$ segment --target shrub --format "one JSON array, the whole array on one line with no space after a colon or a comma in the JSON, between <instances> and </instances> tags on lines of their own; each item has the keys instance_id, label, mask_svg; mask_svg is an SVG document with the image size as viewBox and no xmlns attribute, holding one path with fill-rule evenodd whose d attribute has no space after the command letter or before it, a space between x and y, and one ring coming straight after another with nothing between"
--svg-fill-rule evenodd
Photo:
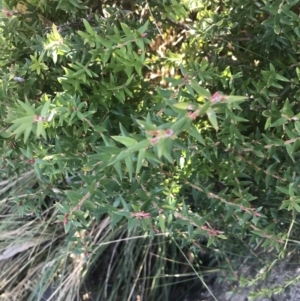
<instances>
[{"instance_id":1,"label":"shrub","mask_svg":"<svg viewBox=\"0 0 300 301\"><path fill-rule=\"evenodd\" d=\"M298 154L300 126L299 119L298 88L300 72L298 67L299 7L296 1L257 1L244 4L233 0L222 3L207 1L165 1L133 2L133 13L106 0L102 6L90 11L87 2L61 1L26 2L21 7L17 0L4 3L0 41L3 52L1 63L1 102L2 172L4 178L33 169L38 179L38 189L28 198L14 197L11 210L23 215L31 213L41 217L47 205L45 196L53 200L59 212L56 217L77 244L76 252L91 256L94 246L87 246L76 233L85 230L89 232L93 223L109 215L112 229L125 220L129 234L137 229L152 237L161 232L181 240L181 246L189 246L196 252L200 250L199 241L206 237L208 248L220 250L214 255L221 260L228 259L226 253L248 254L258 247L276 249L280 257L284 257L288 249L294 250L293 239L298 233L296 221L300 207L299 199ZM161 33L165 44L157 47L153 41L158 38ZM165 71L159 85L152 79Z\"/></svg>"}]
</instances>

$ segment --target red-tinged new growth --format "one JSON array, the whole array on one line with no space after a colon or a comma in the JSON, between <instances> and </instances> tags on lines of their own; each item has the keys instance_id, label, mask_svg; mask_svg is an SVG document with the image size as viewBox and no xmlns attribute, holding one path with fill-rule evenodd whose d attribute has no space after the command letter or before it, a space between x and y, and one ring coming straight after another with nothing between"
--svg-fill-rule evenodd
<instances>
[{"instance_id":1,"label":"red-tinged new growth","mask_svg":"<svg viewBox=\"0 0 300 301\"><path fill-rule=\"evenodd\" d=\"M3 8L2 11L4 14L6 18L11 18L13 16L13 12L9 10L8 10L5 8Z\"/></svg>"},{"instance_id":2,"label":"red-tinged new growth","mask_svg":"<svg viewBox=\"0 0 300 301\"><path fill-rule=\"evenodd\" d=\"M217 91L218 92L216 92L211 96L211 100L213 103L217 103L226 99L226 96L222 95L221 93Z\"/></svg>"},{"instance_id":3,"label":"red-tinged new growth","mask_svg":"<svg viewBox=\"0 0 300 301\"><path fill-rule=\"evenodd\" d=\"M133 213L135 212L131 213L131 217L136 217L138 219L150 218L150 213L149 213L143 211L135 213Z\"/></svg>"},{"instance_id":4,"label":"red-tinged new growth","mask_svg":"<svg viewBox=\"0 0 300 301\"><path fill-rule=\"evenodd\" d=\"M260 214L257 210L258 209L252 208L253 211L253 215L259 217L261 216L261 212Z\"/></svg>"},{"instance_id":5,"label":"red-tinged new growth","mask_svg":"<svg viewBox=\"0 0 300 301\"><path fill-rule=\"evenodd\" d=\"M206 231L207 231L208 235L211 236L217 236L223 233L224 233L224 232L217 230L208 228L207 226L202 226L202 229Z\"/></svg>"},{"instance_id":6,"label":"red-tinged new growth","mask_svg":"<svg viewBox=\"0 0 300 301\"><path fill-rule=\"evenodd\" d=\"M165 137L170 137L174 135L174 131L171 129L167 129L165 132Z\"/></svg>"},{"instance_id":7,"label":"red-tinged new growth","mask_svg":"<svg viewBox=\"0 0 300 301\"><path fill-rule=\"evenodd\" d=\"M197 110L193 112L188 112L187 114L187 118L188 117L193 120L195 120L199 115L199 110Z\"/></svg>"},{"instance_id":8,"label":"red-tinged new growth","mask_svg":"<svg viewBox=\"0 0 300 301\"><path fill-rule=\"evenodd\" d=\"M141 36L143 38L147 36L147 33L142 33Z\"/></svg>"},{"instance_id":9,"label":"red-tinged new growth","mask_svg":"<svg viewBox=\"0 0 300 301\"><path fill-rule=\"evenodd\" d=\"M86 260L90 258L91 254L87 251L85 253L84 251L84 255Z\"/></svg>"},{"instance_id":10,"label":"red-tinged new growth","mask_svg":"<svg viewBox=\"0 0 300 301\"><path fill-rule=\"evenodd\" d=\"M150 139L150 143L153 145L158 143L160 139L160 137L155 137Z\"/></svg>"},{"instance_id":11,"label":"red-tinged new growth","mask_svg":"<svg viewBox=\"0 0 300 301\"><path fill-rule=\"evenodd\" d=\"M240 208L242 210L251 215L253 215L259 217L262 215L258 212L257 211L255 208L251 208L251 209L244 207L246 206L241 205Z\"/></svg>"},{"instance_id":12,"label":"red-tinged new growth","mask_svg":"<svg viewBox=\"0 0 300 301\"><path fill-rule=\"evenodd\" d=\"M34 122L45 121L45 117L40 116L36 115L34 115Z\"/></svg>"},{"instance_id":13,"label":"red-tinged new growth","mask_svg":"<svg viewBox=\"0 0 300 301\"><path fill-rule=\"evenodd\" d=\"M65 214L63 224L66 225L67 224L69 220L68 221L69 215L70 214Z\"/></svg>"},{"instance_id":14,"label":"red-tinged new growth","mask_svg":"<svg viewBox=\"0 0 300 301\"><path fill-rule=\"evenodd\" d=\"M145 132L148 132L146 133L152 136L161 136L162 130L149 130Z\"/></svg>"},{"instance_id":15,"label":"red-tinged new growth","mask_svg":"<svg viewBox=\"0 0 300 301\"><path fill-rule=\"evenodd\" d=\"M161 138L168 138L173 136L174 135L174 131L172 129L169 129L165 130L152 130L146 131L148 135L155 136L150 139L151 144L153 145L158 143Z\"/></svg>"}]
</instances>

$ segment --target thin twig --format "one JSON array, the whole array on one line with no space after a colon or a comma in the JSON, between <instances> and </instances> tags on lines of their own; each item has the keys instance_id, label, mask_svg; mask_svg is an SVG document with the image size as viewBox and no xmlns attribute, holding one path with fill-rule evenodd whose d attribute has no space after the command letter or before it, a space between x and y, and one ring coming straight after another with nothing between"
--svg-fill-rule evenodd
<instances>
[{"instance_id":1,"label":"thin twig","mask_svg":"<svg viewBox=\"0 0 300 301\"><path fill-rule=\"evenodd\" d=\"M169 17L166 17L166 20L173 25L189 31L192 29L186 24L181 22L177 22L173 20Z\"/></svg>"},{"instance_id":2,"label":"thin twig","mask_svg":"<svg viewBox=\"0 0 300 301\"><path fill-rule=\"evenodd\" d=\"M163 37L163 35L157 24L157 23L153 15L149 4L147 0L146 4L147 2L148 9L154 21L154 23L160 35Z\"/></svg>"}]
</instances>

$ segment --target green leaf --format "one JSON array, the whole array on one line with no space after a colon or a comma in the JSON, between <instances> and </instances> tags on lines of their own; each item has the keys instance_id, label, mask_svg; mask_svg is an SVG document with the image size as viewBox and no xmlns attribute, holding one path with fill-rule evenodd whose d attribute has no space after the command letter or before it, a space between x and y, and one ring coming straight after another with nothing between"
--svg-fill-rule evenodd
<instances>
[{"instance_id":1,"label":"green leaf","mask_svg":"<svg viewBox=\"0 0 300 301\"><path fill-rule=\"evenodd\" d=\"M295 128L299 135L300 133L300 121L296 121L294 124Z\"/></svg>"},{"instance_id":2,"label":"green leaf","mask_svg":"<svg viewBox=\"0 0 300 301\"><path fill-rule=\"evenodd\" d=\"M26 112L29 115L33 115L35 114L34 110L30 104L26 101L25 103L19 100L16 101L20 104L20 105Z\"/></svg>"},{"instance_id":3,"label":"green leaf","mask_svg":"<svg viewBox=\"0 0 300 301\"><path fill-rule=\"evenodd\" d=\"M215 112L212 108L209 108L207 111L207 115L210 122L215 129L216 130L218 130L218 125L217 118Z\"/></svg>"},{"instance_id":4,"label":"green leaf","mask_svg":"<svg viewBox=\"0 0 300 301\"><path fill-rule=\"evenodd\" d=\"M135 121L139 124L140 127L147 131L148 130L157 130L157 127L152 124L152 123L145 121L136 119Z\"/></svg>"},{"instance_id":5,"label":"green leaf","mask_svg":"<svg viewBox=\"0 0 300 301\"><path fill-rule=\"evenodd\" d=\"M289 190L284 187L278 186L276 186L276 189L283 193L287 195L289 195Z\"/></svg>"},{"instance_id":6,"label":"green leaf","mask_svg":"<svg viewBox=\"0 0 300 301\"><path fill-rule=\"evenodd\" d=\"M122 30L123 30L126 36L131 36L132 34L131 30L130 29L127 25L128 24L122 23L121 24Z\"/></svg>"},{"instance_id":7,"label":"green leaf","mask_svg":"<svg viewBox=\"0 0 300 301\"><path fill-rule=\"evenodd\" d=\"M288 144L287 146L286 144L286 149L289 155L293 162L295 162L293 151L293 145L292 144Z\"/></svg>"},{"instance_id":8,"label":"green leaf","mask_svg":"<svg viewBox=\"0 0 300 301\"><path fill-rule=\"evenodd\" d=\"M290 197L294 197L295 193L294 195L294 188L293 190L294 183L290 183L289 186L289 195Z\"/></svg>"},{"instance_id":9,"label":"green leaf","mask_svg":"<svg viewBox=\"0 0 300 301\"><path fill-rule=\"evenodd\" d=\"M199 112L199 116L201 116L205 114L205 112L206 114L208 110L212 105L213 104L209 101L205 102L201 107Z\"/></svg>"},{"instance_id":10,"label":"green leaf","mask_svg":"<svg viewBox=\"0 0 300 301\"><path fill-rule=\"evenodd\" d=\"M25 130L24 137L24 143L26 143L32 130L32 125L30 126Z\"/></svg>"},{"instance_id":11,"label":"green leaf","mask_svg":"<svg viewBox=\"0 0 300 301\"><path fill-rule=\"evenodd\" d=\"M139 220L135 218L130 218L128 221L128 230L129 232L133 230L137 225L139 222Z\"/></svg>"},{"instance_id":12,"label":"green leaf","mask_svg":"<svg viewBox=\"0 0 300 301\"><path fill-rule=\"evenodd\" d=\"M94 36L95 34L96 33L88 22L87 20L83 19L83 22L87 32L91 35Z\"/></svg>"},{"instance_id":13,"label":"green leaf","mask_svg":"<svg viewBox=\"0 0 300 301\"><path fill-rule=\"evenodd\" d=\"M268 117L265 124L264 128L265 130L269 128L271 124L271 117Z\"/></svg>"},{"instance_id":14,"label":"green leaf","mask_svg":"<svg viewBox=\"0 0 300 301\"><path fill-rule=\"evenodd\" d=\"M66 234L69 233L69 232L71 228L71 222L66 222L68 223L64 224L64 229Z\"/></svg>"},{"instance_id":15,"label":"green leaf","mask_svg":"<svg viewBox=\"0 0 300 301\"><path fill-rule=\"evenodd\" d=\"M122 172L121 163L120 162L116 162L114 165L114 167L117 172L119 176L119 177L121 181L123 177Z\"/></svg>"},{"instance_id":16,"label":"green leaf","mask_svg":"<svg viewBox=\"0 0 300 301\"><path fill-rule=\"evenodd\" d=\"M119 126L122 136L128 137L129 135L129 134L125 127L120 123L119 122Z\"/></svg>"},{"instance_id":17,"label":"green leaf","mask_svg":"<svg viewBox=\"0 0 300 301\"><path fill-rule=\"evenodd\" d=\"M285 77L284 77L281 75L280 74L276 74L275 77L277 79L281 81L290 82L290 80Z\"/></svg>"},{"instance_id":18,"label":"green leaf","mask_svg":"<svg viewBox=\"0 0 300 301\"><path fill-rule=\"evenodd\" d=\"M55 49L52 53L52 58L55 65L57 62L58 54L57 56L57 52Z\"/></svg>"},{"instance_id":19,"label":"green leaf","mask_svg":"<svg viewBox=\"0 0 300 301\"><path fill-rule=\"evenodd\" d=\"M198 109L199 107L199 105L195 105L195 104L180 102L182 103L175 103L173 106L179 109L186 110L190 110L194 111Z\"/></svg>"},{"instance_id":20,"label":"green leaf","mask_svg":"<svg viewBox=\"0 0 300 301\"><path fill-rule=\"evenodd\" d=\"M278 119L274 122L274 123L269 126L272 127L278 127L284 125L286 122L287 124L287 119L283 117Z\"/></svg>"},{"instance_id":21,"label":"green leaf","mask_svg":"<svg viewBox=\"0 0 300 301\"><path fill-rule=\"evenodd\" d=\"M51 103L49 102L51 101L46 101L41 111L41 116L46 117L44 116L48 115L49 108Z\"/></svg>"},{"instance_id":22,"label":"green leaf","mask_svg":"<svg viewBox=\"0 0 300 301\"><path fill-rule=\"evenodd\" d=\"M13 134L10 132L0 132L0 135L1 137L6 139L12 136Z\"/></svg>"},{"instance_id":23,"label":"green leaf","mask_svg":"<svg viewBox=\"0 0 300 301\"><path fill-rule=\"evenodd\" d=\"M41 121L37 122L37 129L36 134L38 138L41 134L44 128L43 122L39 122Z\"/></svg>"},{"instance_id":24,"label":"green leaf","mask_svg":"<svg viewBox=\"0 0 300 301\"><path fill-rule=\"evenodd\" d=\"M53 36L55 40L59 40L61 39L61 35L59 33L57 29L57 27L53 22L52 29Z\"/></svg>"},{"instance_id":25,"label":"green leaf","mask_svg":"<svg viewBox=\"0 0 300 301\"><path fill-rule=\"evenodd\" d=\"M202 227L206 220L208 220L208 219L212 214L212 212L208 213L207 215L200 218L198 217L191 216L192 221L199 227Z\"/></svg>"},{"instance_id":26,"label":"green leaf","mask_svg":"<svg viewBox=\"0 0 300 301\"><path fill-rule=\"evenodd\" d=\"M239 96L227 95L229 96L225 96L225 101L223 101L227 103L240 102L244 101L249 97L245 96Z\"/></svg>"},{"instance_id":27,"label":"green leaf","mask_svg":"<svg viewBox=\"0 0 300 301\"><path fill-rule=\"evenodd\" d=\"M182 131L188 127L192 122L192 120L186 116L183 116L178 120L171 126L171 130L177 135Z\"/></svg>"},{"instance_id":28,"label":"green leaf","mask_svg":"<svg viewBox=\"0 0 300 301\"><path fill-rule=\"evenodd\" d=\"M158 158L161 158L166 150L166 139L160 139L156 146L158 154Z\"/></svg>"},{"instance_id":29,"label":"green leaf","mask_svg":"<svg viewBox=\"0 0 300 301\"><path fill-rule=\"evenodd\" d=\"M140 149L142 150L139 150L138 158L137 159L136 174L140 174L139 173L143 164L143 160L145 159L145 154L146 150L144 149Z\"/></svg>"},{"instance_id":30,"label":"green leaf","mask_svg":"<svg viewBox=\"0 0 300 301\"><path fill-rule=\"evenodd\" d=\"M115 147L115 144L114 144L113 140L106 136L102 134L101 135L101 136L106 146Z\"/></svg>"},{"instance_id":31,"label":"green leaf","mask_svg":"<svg viewBox=\"0 0 300 301\"><path fill-rule=\"evenodd\" d=\"M100 41L98 42L100 43L105 47L109 49L113 47L112 46L111 42L105 39L100 36L97 36L96 39L96 41ZM103 55L106 57L104 61L106 62L110 56L112 54L109 52L107 52Z\"/></svg>"},{"instance_id":32,"label":"green leaf","mask_svg":"<svg viewBox=\"0 0 300 301\"><path fill-rule=\"evenodd\" d=\"M239 116L233 116L234 121L241 122L249 122L249 120L241 117Z\"/></svg>"},{"instance_id":33,"label":"green leaf","mask_svg":"<svg viewBox=\"0 0 300 301\"><path fill-rule=\"evenodd\" d=\"M22 148L20 148L21 151L23 155L27 158L32 158L32 156L29 156L28 149L26 150Z\"/></svg>"},{"instance_id":34,"label":"green leaf","mask_svg":"<svg viewBox=\"0 0 300 301\"><path fill-rule=\"evenodd\" d=\"M129 208L128 204L124 199L122 196L119 196L120 199L124 209L126 212L127 213L123 215L128 216Z\"/></svg>"},{"instance_id":35,"label":"green leaf","mask_svg":"<svg viewBox=\"0 0 300 301\"><path fill-rule=\"evenodd\" d=\"M32 126L31 122L30 124L28 123L23 123L25 124L21 124L17 129L15 129L13 133L18 135L19 133L19 135L23 132L29 127L33 127ZM9 127L8 131L10 129Z\"/></svg>"},{"instance_id":36,"label":"green leaf","mask_svg":"<svg viewBox=\"0 0 300 301\"><path fill-rule=\"evenodd\" d=\"M149 22L147 21L145 24L138 29L138 32L141 34L145 32L148 26Z\"/></svg>"},{"instance_id":37,"label":"green leaf","mask_svg":"<svg viewBox=\"0 0 300 301\"><path fill-rule=\"evenodd\" d=\"M117 223L121 221L123 218L123 216L115 212L110 212L109 214L111 218L111 222L110 227L113 228L115 227Z\"/></svg>"},{"instance_id":38,"label":"green leaf","mask_svg":"<svg viewBox=\"0 0 300 301\"><path fill-rule=\"evenodd\" d=\"M22 124L26 123L28 124L32 124L34 121L34 117L33 115L31 116L27 116L19 118L13 120L12 123L18 124L16 123Z\"/></svg>"},{"instance_id":39,"label":"green leaf","mask_svg":"<svg viewBox=\"0 0 300 301\"><path fill-rule=\"evenodd\" d=\"M69 200L75 205L79 204L78 203L82 198L83 197L82 194L77 191L74 191L70 190L65 192Z\"/></svg>"},{"instance_id":40,"label":"green leaf","mask_svg":"<svg viewBox=\"0 0 300 301\"><path fill-rule=\"evenodd\" d=\"M119 136L111 136L111 138L118 142L119 142L128 147L130 147L136 145L138 142L134 139L129 137Z\"/></svg>"},{"instance_id":41,"label":"green leaf","mask_svg":"<svg viewBox=\"0 0 300 301\"><path fill-rule=\"evenodd\" d=\"M199 141L197 142L199 142L204 145L205 145L205 142L202 136L199 132L194 125L193 125L189 127L188 132L191 135Z\"/></svg>"},{"instance_id":42,"label":"green leaf","mask_svg":"<svg viewBox=\"0 0 300 301\"><path fill-rule=\"evenodd\" d=\"M132 156L127 156L125 159L125 163L127 170L129 174L130 181L132 181L133 169L133 161L131 157Z\"/></svg>"},{"instance_id":43,"label":"green leaf","mask_svg":"<svg viewBox=\"0 0 300 301\"><path fill-rule=\"evenodd\" d=\"M203 87L199 86L199 84L194 81L193 80L190 84L195 91L199 96L203 96L208 99L212 98L211 97L211 93L205 89Z\"/></svg>"},{"instance_id":44,"label":"green leaf","mask_svg":"<svg viewBox=\"0 0 300 301\"><path fill-rule=\"evenodd\" d=\"M85 200L83 204L84 208L86 208L90 210L95 210L97 208L95 204L94 203L94 202L87 200ZM83 213L84 215L84 212Z\"/></svg>"},{"instance_id":45,"label":"green leaf","mask_svg":"<svg viewBox=\"0 0 300 301\"><path fill-rule=\"evenodd\" d=\"M147 139L139 142L133 146L129 147L129 148L124 150L116 157L109 162L107 162L107 166L113 165L114 164L119 161L123 160L128 156L133 153L133 152L138 151L141 149L144 149L151 145L150 141Z\"/></svg>"},{"instance_id":46,"label":"green leaf","mask_svg":"<svg viewBox=\"0 0 300 301\"><path fill-rule=\"evenodd\" d=\"M277 25L274 25L274 32L278 35L279 35L281 30L281 26L279 24L275 24Z\"/></svg>"},{"instance_id":47,"label":"green leaf","mask_svg":"<svg viewBox=\"0 0 300 301\"><path fill-rule=\"evenodd\" d=\"M166 226L165 225L165 218L161 213L159 216L159 223L161 231L164 233L165 231Z\"/></svg>"},{"instance_id":48,"label":"green leaf","mask_svg":"<svg viewBox=\"0 0 300 301\"><path fill-rule=\"evenodd\" d=\"M144 139L146 140L143 140L132 146L127 149L126 152L131 153L136 152L134 151L139 151L141 149L146 149L151 144L149 140L148 139Z\"/></svg>"},{"instance_id":49,"label":"green leaf","mask_svg":"<svg viewBox=\"0 0 300 301\"><path fill-rule=\"evenodd\" d=\"M211 238L210 236L207 243L207 247L210 247L211 245L215 246L215 239L216 241L215 237L211 236Z\"/></svg>"}]
</instances>

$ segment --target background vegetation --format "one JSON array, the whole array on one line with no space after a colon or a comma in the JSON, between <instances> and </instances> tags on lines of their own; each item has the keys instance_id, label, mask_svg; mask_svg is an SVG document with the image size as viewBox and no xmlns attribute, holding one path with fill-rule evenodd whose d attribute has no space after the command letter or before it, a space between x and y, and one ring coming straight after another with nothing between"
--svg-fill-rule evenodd
<instances>
[{"instance_id":1,"label":"background vegetation","mask_svg":"<svg viewBox=\"0 0 300 301\"><path fill-rule=\"evenodd\" d=\"M228 279L247 285L260 281L275 264L289 252L297 252L299 229L297 218L300 211L299 168L300 125L299 118L299 67L300 7L297 0L264 1L206 0L121 1L35 0L22 1L12 0L1 3L0 39L1 189L1 278L2 300L41 297L45 292L60 300L92 298L100 300L184 300L171 284L177 281L173 274L190 272L185 280L196 278L206 287L201 261L210 254L210 264L218 267ZM257 261L267 272L248 280L240 278L238 267L245 259ZM284 287L252 293L257 296L279 293ZM263 255L265 249L274 249L274 259ZM96 274L99 283L91 283ZM7 267L16 264L16 270Z\"/></svg>"}]
</instances>

